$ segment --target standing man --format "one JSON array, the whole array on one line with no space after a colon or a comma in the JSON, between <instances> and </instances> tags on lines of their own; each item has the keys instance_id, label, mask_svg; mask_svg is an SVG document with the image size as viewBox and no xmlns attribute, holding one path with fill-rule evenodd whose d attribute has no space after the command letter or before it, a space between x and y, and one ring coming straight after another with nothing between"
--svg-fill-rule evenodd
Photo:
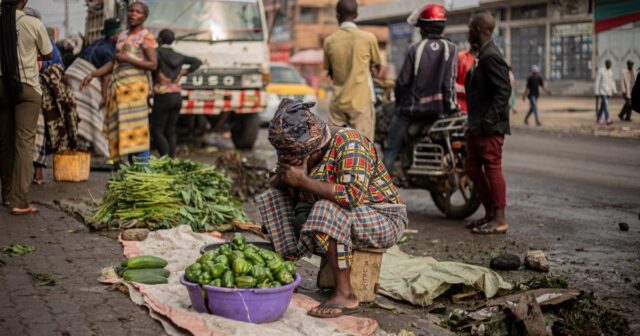
<instances>
[{"instance_id":1,"label":"standing man","mask_svg":"<svg viewBox=\"0 0 640 336\"><path fill-rule=\"evenodd\" d=\"M428 124L438 119L456 112L458 108L455 91L457 67L457 49L455 44L447 40L442 36L446 23L446 13L444 7L436 4L428 4L419 10L419 15L416 19L409 18L407 22L420 28L422 40L412 45L408 48L404 63L396 81L395 92L397 109L390 124L387 145L384 154L384 164L388 171L392 171L393 164L401 149L410 125L414 123Z\"/></svg>"},{"instance_id":2,"label":"standing man","mask_svg":"<svg viewBox=\"0 0 640 336\"><path fill-rule=\"evenodd\" d=\"M596 123L600 125L609 125L613 123L610 117L608 109L608 97L613 95L617 92L611 68L612 64L610 60L605 60L605 68L601 68L598 72L595 85L595 94L600 100L600 105L596 117Z\"/></svg>"},{"instance_id":3,"label":"standing man","mask_svg":"<svg viewBox=\"0 0 640 336\"><path fill-rule=\"evenodd\" d=\"M473 15L469 27L469 34L468 38L471 45L480 46L476 64L467 75L465 86L467 94L468 114L469 125L467 133L467 146L468 154L465 166L468 175L473 181L485 210L485 217L480 220L469 222L467 227L472 229L472 233L483 234L507 233L508 227L505 220L506 194L506 185L502 170L502 149L505 135L510 134L508 101L511 93L511 89L507 65L502 55L492 39L492 33L495 27L495 21L491 14L484 12Z\"/></svg>"},{"instance_id":4,"label":"standing man","mask_svg":"<svg viewBox=\"0 0 640 336\"><path fill-rule=\"evenodd\" d=\"M547 94L551 95L551 93L544 85L543 79L539 76L539 67L536 65L532 65L532 74L527 78L526 87L525 91L522 98L524 102L526 96L529 100L530 104L530 109L526 116L524 121L525 125L529 125L528 124L529 117L533 114L535 118L536 126L541 126L538 109L537 101L540 94L540 88L542 88Z\"/></svg>"},{"instance_id":5,"label":"standing man","mask_svg":"<svg viewBox=\"0 0 640 336\"><path fill-rule=\"evenodd\" d=\"M634 63L630 59L627 63L627 68L622 70L621 83L621 92L624 99L625 103L619 115L620 120L625 121L631 121L631 110L632 112L631 103L631 93L633 85L634 80L633 75L633 67Z\"/></svg>"},{"instance_id":6,"label":"standing man","mask_svg":"<svg viewBox=\"0 0 640 336\"><path fill-rule=\"evenodd\" d=\"M381 60L376 37L371 33L359 30L354 22L358 15L357 11L358 7L355 0L339 0L336 6L337 18L340 25L339 29L325 40L324 47L324 58L325 68L333 81L334 89L334 96L330 105L330 123L336 126L350 126L369 139L374 139L375 119L373 103L375 98L373 91L372 73L377 76L380 69Z\"/></svg>"}]
</instances>

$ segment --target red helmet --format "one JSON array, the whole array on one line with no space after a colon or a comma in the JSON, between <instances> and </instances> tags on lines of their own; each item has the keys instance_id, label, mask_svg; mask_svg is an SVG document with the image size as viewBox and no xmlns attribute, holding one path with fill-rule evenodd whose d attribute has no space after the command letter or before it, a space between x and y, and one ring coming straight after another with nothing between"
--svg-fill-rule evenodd
<instances>
[{"instance_id":1,"label":"red helmet","mask_svg":"<svg viewBox=\"0 0 640 336\"><path fill-rule=\"evenodd\" d=\"M419 21L424 22L441 21L445 21L447 20L445 7L437 4L426 4L420 11L419 17Z\"/></svg>"}]
</instances>

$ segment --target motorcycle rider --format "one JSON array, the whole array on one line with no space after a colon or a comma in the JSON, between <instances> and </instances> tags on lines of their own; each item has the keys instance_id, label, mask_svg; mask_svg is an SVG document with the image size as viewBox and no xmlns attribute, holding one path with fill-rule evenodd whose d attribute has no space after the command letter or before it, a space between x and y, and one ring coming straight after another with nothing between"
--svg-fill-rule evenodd
<instances>
[{"instance_id":1,"label":"motorcycle rider","mask_svg":"<svg viewBox=\"0 0 640 336\"><path fill-rule=\"evenodd\" d=\"M396 111L390 125L383 161L388 171L392 172L392 167L407 136L409 126L414 123L428 124L457 111L458 107L456 99L455 89L457 62L457 46L442 36L447 21L445 7L435 4L427 4L410 15L407 22L420 28L422 40L413 44L408 48L404 63L396 81L395 91L396 103Z\"/></svg>"}]
</instances>

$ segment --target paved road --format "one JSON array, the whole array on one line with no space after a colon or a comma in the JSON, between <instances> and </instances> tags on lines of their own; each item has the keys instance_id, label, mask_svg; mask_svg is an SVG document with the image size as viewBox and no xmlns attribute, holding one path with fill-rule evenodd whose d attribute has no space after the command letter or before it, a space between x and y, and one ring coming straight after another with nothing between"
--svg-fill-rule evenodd
<instances>
[{"instance_id":1,"label":"paved road","mask_svg":"<svg viewBox=\"0 0 640 336\"><path fill-rule=\"evenodd\" d=\"M593 291L611 307L629 317L636 333L640 333L640 212L640 141L590 137L521 130L515 130L513 135L507 138L504 153L504 168L508 185L508 205L507 218L512 230L507 235L486 237L469 234L461 226L460 222L444 219L430 202L424 202L426 192L413 190L405 191L413 228L421 231L414 240L402 248L416 254L427 254L443 260L454 260L486 265L493 256L504 251L524 255L528 249L544 249L550 258L552 274L566 276L572 284L582 289ZM501 272L509 280L520 281L537 275L532 272ZM629 232L618 231L618 222L627 222L631 228ZM480 210L474 217L482 216Z\"/></svg>"}]
</instances>

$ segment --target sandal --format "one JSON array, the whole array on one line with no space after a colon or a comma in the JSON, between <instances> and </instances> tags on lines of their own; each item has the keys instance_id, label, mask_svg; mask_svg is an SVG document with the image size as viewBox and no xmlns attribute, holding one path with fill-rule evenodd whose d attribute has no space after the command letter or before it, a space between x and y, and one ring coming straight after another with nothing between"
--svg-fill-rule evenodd
<instances>
[{"instance_id":1,"label":"sandal","mask_svg":"<svg viewBox=\"0 0 640 336\"><path fill-rule=\"evenodd\" d=\"M482 219L472 220L470 221L465 224L465 228L468 229L472 229L480 227L490 222L490 219L484 218L480 218Z\"/></svg>"},{"instance_id":2,"label":"sandal","mask_svg":"<svg viewBox=\"0 0 640 336\"><path fill-rule=\"evenodd\" d=\"M21 215L38 213L39 211L37 208L32 205L28 206L30 207L24 208L12 208L11 210L11 214L14 215Z\"/></svg>"},{"instance_id":3,"label":"sandal","mask_svg":"<svg viewBox=\"0 0 640 336\"><path fill-rule=\"evenodd\" d=\"M314 311L307 311L307 315L318 318L334 318L346 315L350 315L360 313L361 311L360 307L348 308L342 305L338 304L331 304L323 303L313 309L319 310L330 309L339 309L340 311L336 313L325 313Z\"/></svg>"},{"instance_id":4,"label":"sandal","mask_svg":"<svg viewBox=\"0 0 640 336\"><path fill-rule=\"evenodd\" d=\"M496 234L506 234L509 228L505 229L499 229L495 227L491 226L487 223L479 227L474 228L470 231L475 234L487 235Z\"/></svg>"},{"instance_id":5,"label":"sandal","mask_svg":"<svg viewBox=\"0 0 640 336\"><path fill-rule=\"evenodd\" d=\"M7 208L10 208L10 202L6 201L8 202L3 202L2 205Z\"/></svg>"}]
</instances>

